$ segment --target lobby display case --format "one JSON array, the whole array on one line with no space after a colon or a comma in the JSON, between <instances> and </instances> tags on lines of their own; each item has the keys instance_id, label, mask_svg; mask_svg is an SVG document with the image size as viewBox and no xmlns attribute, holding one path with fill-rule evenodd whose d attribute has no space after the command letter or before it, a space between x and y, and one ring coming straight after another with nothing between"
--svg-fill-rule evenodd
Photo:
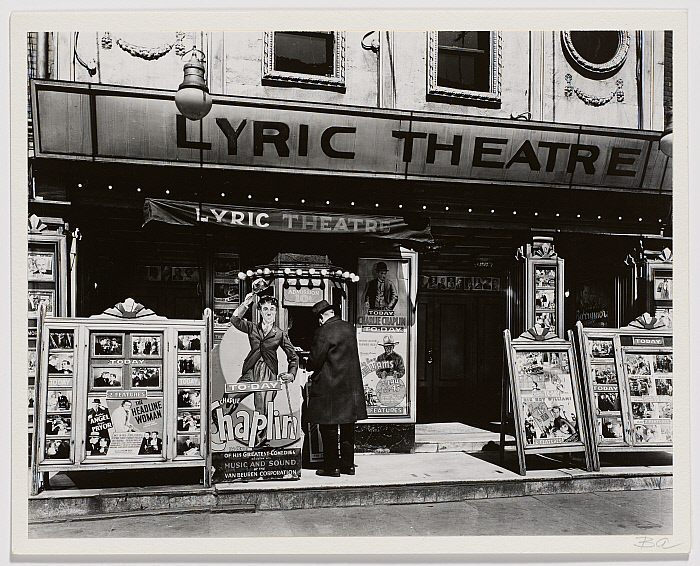
<instances>
[{"instance_id":1,"label":"lobby display case","mask_svg":"<svg viewBox=\"0 0 700 566\"><path fill-rule=\"evenodd\" d=\"M583 387L592 428L594 467L600 469L599 452L652 451L670 449L673 445L673 333L661 320L646 314L639 317L626 327L619 329L588 329L577 323L577 334L582 366Z\"/></svg>"},{"instance_id":2,"label":"lobby display case","mask_svg":"<svg viewBox=\"0 0 700 566\"><path fill-rule=\"evenodd\" d=\"M45 318L40 334L35 403L38 439L32 454L33 479L32 490L36 494L40 488L40 475L47 472L126 469L183 466L205 468L207 453L205 412L209 377L208 337L211 315L208 309L202 320L179 320L162 318L130 298L99 315L87 318Z\"/></svg>"}]
</instances>

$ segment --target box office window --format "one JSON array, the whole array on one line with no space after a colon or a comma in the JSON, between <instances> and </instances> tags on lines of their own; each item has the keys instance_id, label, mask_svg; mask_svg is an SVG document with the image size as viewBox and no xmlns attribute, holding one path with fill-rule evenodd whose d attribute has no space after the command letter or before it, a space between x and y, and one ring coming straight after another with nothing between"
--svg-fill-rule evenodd
<instances>
[{"instance_id":1,"label":"box office window","mask_svg":"<svg viewBox=\"0 0 700 566\"><path fill-rule=\"evenodd\" d=\"M344 87L344 33L329 31L309 32L284 31L265 32L264 41L264 59L263 80L281 83L335 87Z\"/></svg>"},{"instance_id":2,"label":"box office window","mask_svg":"<svg viewBox=\"0 0 700 566\"><path fill-rule=\"evenodd\" d=\"M501 88L500 81L501 72L500 33L491 31L441 31L428 33L428 95L462 100L498 103L500 99Z\"/></svg>"}]
</instances>

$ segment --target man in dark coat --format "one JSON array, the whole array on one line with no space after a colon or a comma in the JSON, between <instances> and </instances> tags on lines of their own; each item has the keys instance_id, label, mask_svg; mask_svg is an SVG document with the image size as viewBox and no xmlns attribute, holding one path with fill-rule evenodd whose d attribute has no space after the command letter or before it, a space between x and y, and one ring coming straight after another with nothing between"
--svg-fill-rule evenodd
<instances>
[{"instance_id":1,"label":"man in dark coat","mask_svg":"<svg viewBox=\"0 0 700 566\"><path fill-rule=\"evenodd\" d=\"M311 347L307 367L313 373L309 381L308 422L318 424L323 444L324 458L323 468L316 471L318 475L338 477L342 473L354 475L354 422L367 418L363 381L360 368L357 340L354 326L336 316L332 306L327 301L323 300L312 307L312 312L319 317L320 328L316 330ZM340 455L338 451L338 428L340 428Z\"/></svg>"}]
</instances>

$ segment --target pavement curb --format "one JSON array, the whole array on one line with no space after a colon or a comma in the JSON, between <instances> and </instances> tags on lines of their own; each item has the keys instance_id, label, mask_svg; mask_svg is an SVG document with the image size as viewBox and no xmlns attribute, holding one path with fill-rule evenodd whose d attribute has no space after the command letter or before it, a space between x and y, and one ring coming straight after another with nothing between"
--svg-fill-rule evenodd
<instances>
[{"instance_id":1,"label":"pavement curb","mask_svg":"<svg viewBox=\"0 0 700 566\"><path fill-rule=\"evenodd\" d=\"M606 473L569 473L555 478L527 477L462 481L426 481L410 484L372 484L301 486L291 482L283 486L262 483L218 485L213 488L187 488L171 489L102 491L95 493L46 492L29 499L29 523L37 523L161 514L235 512L244 512L380 505L450 502L454 501L553 494L570 494L594 492L669 489L673 487L673 474L669 471L642 470L634 472Z\"/></svg>"}]
</instances>

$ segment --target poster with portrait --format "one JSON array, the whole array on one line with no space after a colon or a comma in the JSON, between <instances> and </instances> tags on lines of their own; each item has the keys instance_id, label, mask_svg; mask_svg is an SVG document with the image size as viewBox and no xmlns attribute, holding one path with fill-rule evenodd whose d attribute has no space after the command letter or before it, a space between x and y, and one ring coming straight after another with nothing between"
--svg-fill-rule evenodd
<instances>
[{"instance_id":1,"label":"poster with portrait","mask_svg":"<svg viewBox=\"0 0 700 566\"><path fill-rule=\"evenodd\" d=\"M121 392L88 395L86 422L86 456L102 458L136 458L157 455L162 457L164 432L164 401L162 396L147 397L144 391L137 394Z\"/></svg>"},{"instance_id":2,"label":"poster with portrait","mask_svg":"<svg viewBox=\"0 0 700 566\"><path fill-rule=\"evenodd\" d=\"M673 300L673 281L672 277L655 275L654 278L654 301L669 301Z\"/></svg>"},{"instance_id":3,"label":"poster with portrait","mask_svg":"<svg viewBox=\"0 0 700 566\"><path fill-rule=\"evenodd\" d=\"M54 254L50 252L28 252L28 281L39 281L50 282L55 281Z\"/></svg>"},{"instance_id":4,"label":"poster with portrait","mask_svg":"<svg viewBox=\"0 0 700 566\"><path fill-rule=\"evenodd\" d=\"M637 445L643 445L663 443L671 443L673 439L673 355L669 353L641 353L624 351L623 364L629 385L629 389L633 430L633 442Z\"/></svg>"},{"instance_id":5,"label":"poster with portrait","mask_svg":"<svg viewBox=\"0 0 700 566\"><path fill-rule=\"evenodd\" d=\"M231 326L224 334L220 343L212 349L211 399L209 437L213 471L212 481L216 483L241 482L264 480L296 480L301 477L303 440L301 422L301 402L302 370L299 371L294 381L287 383L279 377L287 371L287 359L283 349L277 348L278 368L277 375L269 375L270 380L251 381L242 374L243 362L250 350L249 335ZM178 434L178 454L183 456L194 450L199 438L189 434ZM178 426L197 426L186 418L190 405L188 399L178 397L178 417L182 416L182 423L178 419ZM187 389L179 389L178 393L191 398Z\"/></svg>"},{"instance_id":6,"label":"poster with portrait","mask_svg":"<svg viewBox=\"0 0 700 566\"><path fill-rule=\"evenodd\" d=\"M358 346L368 417L380 419L410 417L409 393L410 389L408 368L409 360L409 328L410 324L408 304L409 274L409 260L361 258L358 264L359 277L357 302L358 306L357 333ZM437 277L438 289L441 284L447 289L447 276Z\"/></svg>"},{"instance_id":7,"label":"poster with portrait","mask_svg":"<svg viewBox=\"0 0 700 566\"><path fill-rule=\"evenodd\" d=\"M47 316L53 316L55 311L55 292L52 290L43 291L35 290L30 290L28 293L28 308L29 316L34 316L35 318L41 304L45 305Z\"/></svg>"},{"instance_id":8,"label":"poster with portrait","mask_svg":"<svg viewBox=\"0 0 700 566\"><path fill-rule=\"evenodd\" d=\"M575 292L575 317L576 321L580 321L584 327L588 327L601 328L613 326L613 322L611 318L613 311L613 294L614 292L613 281L606 279L594 279L578 283Z\"/></svg>"}]
</instances>

